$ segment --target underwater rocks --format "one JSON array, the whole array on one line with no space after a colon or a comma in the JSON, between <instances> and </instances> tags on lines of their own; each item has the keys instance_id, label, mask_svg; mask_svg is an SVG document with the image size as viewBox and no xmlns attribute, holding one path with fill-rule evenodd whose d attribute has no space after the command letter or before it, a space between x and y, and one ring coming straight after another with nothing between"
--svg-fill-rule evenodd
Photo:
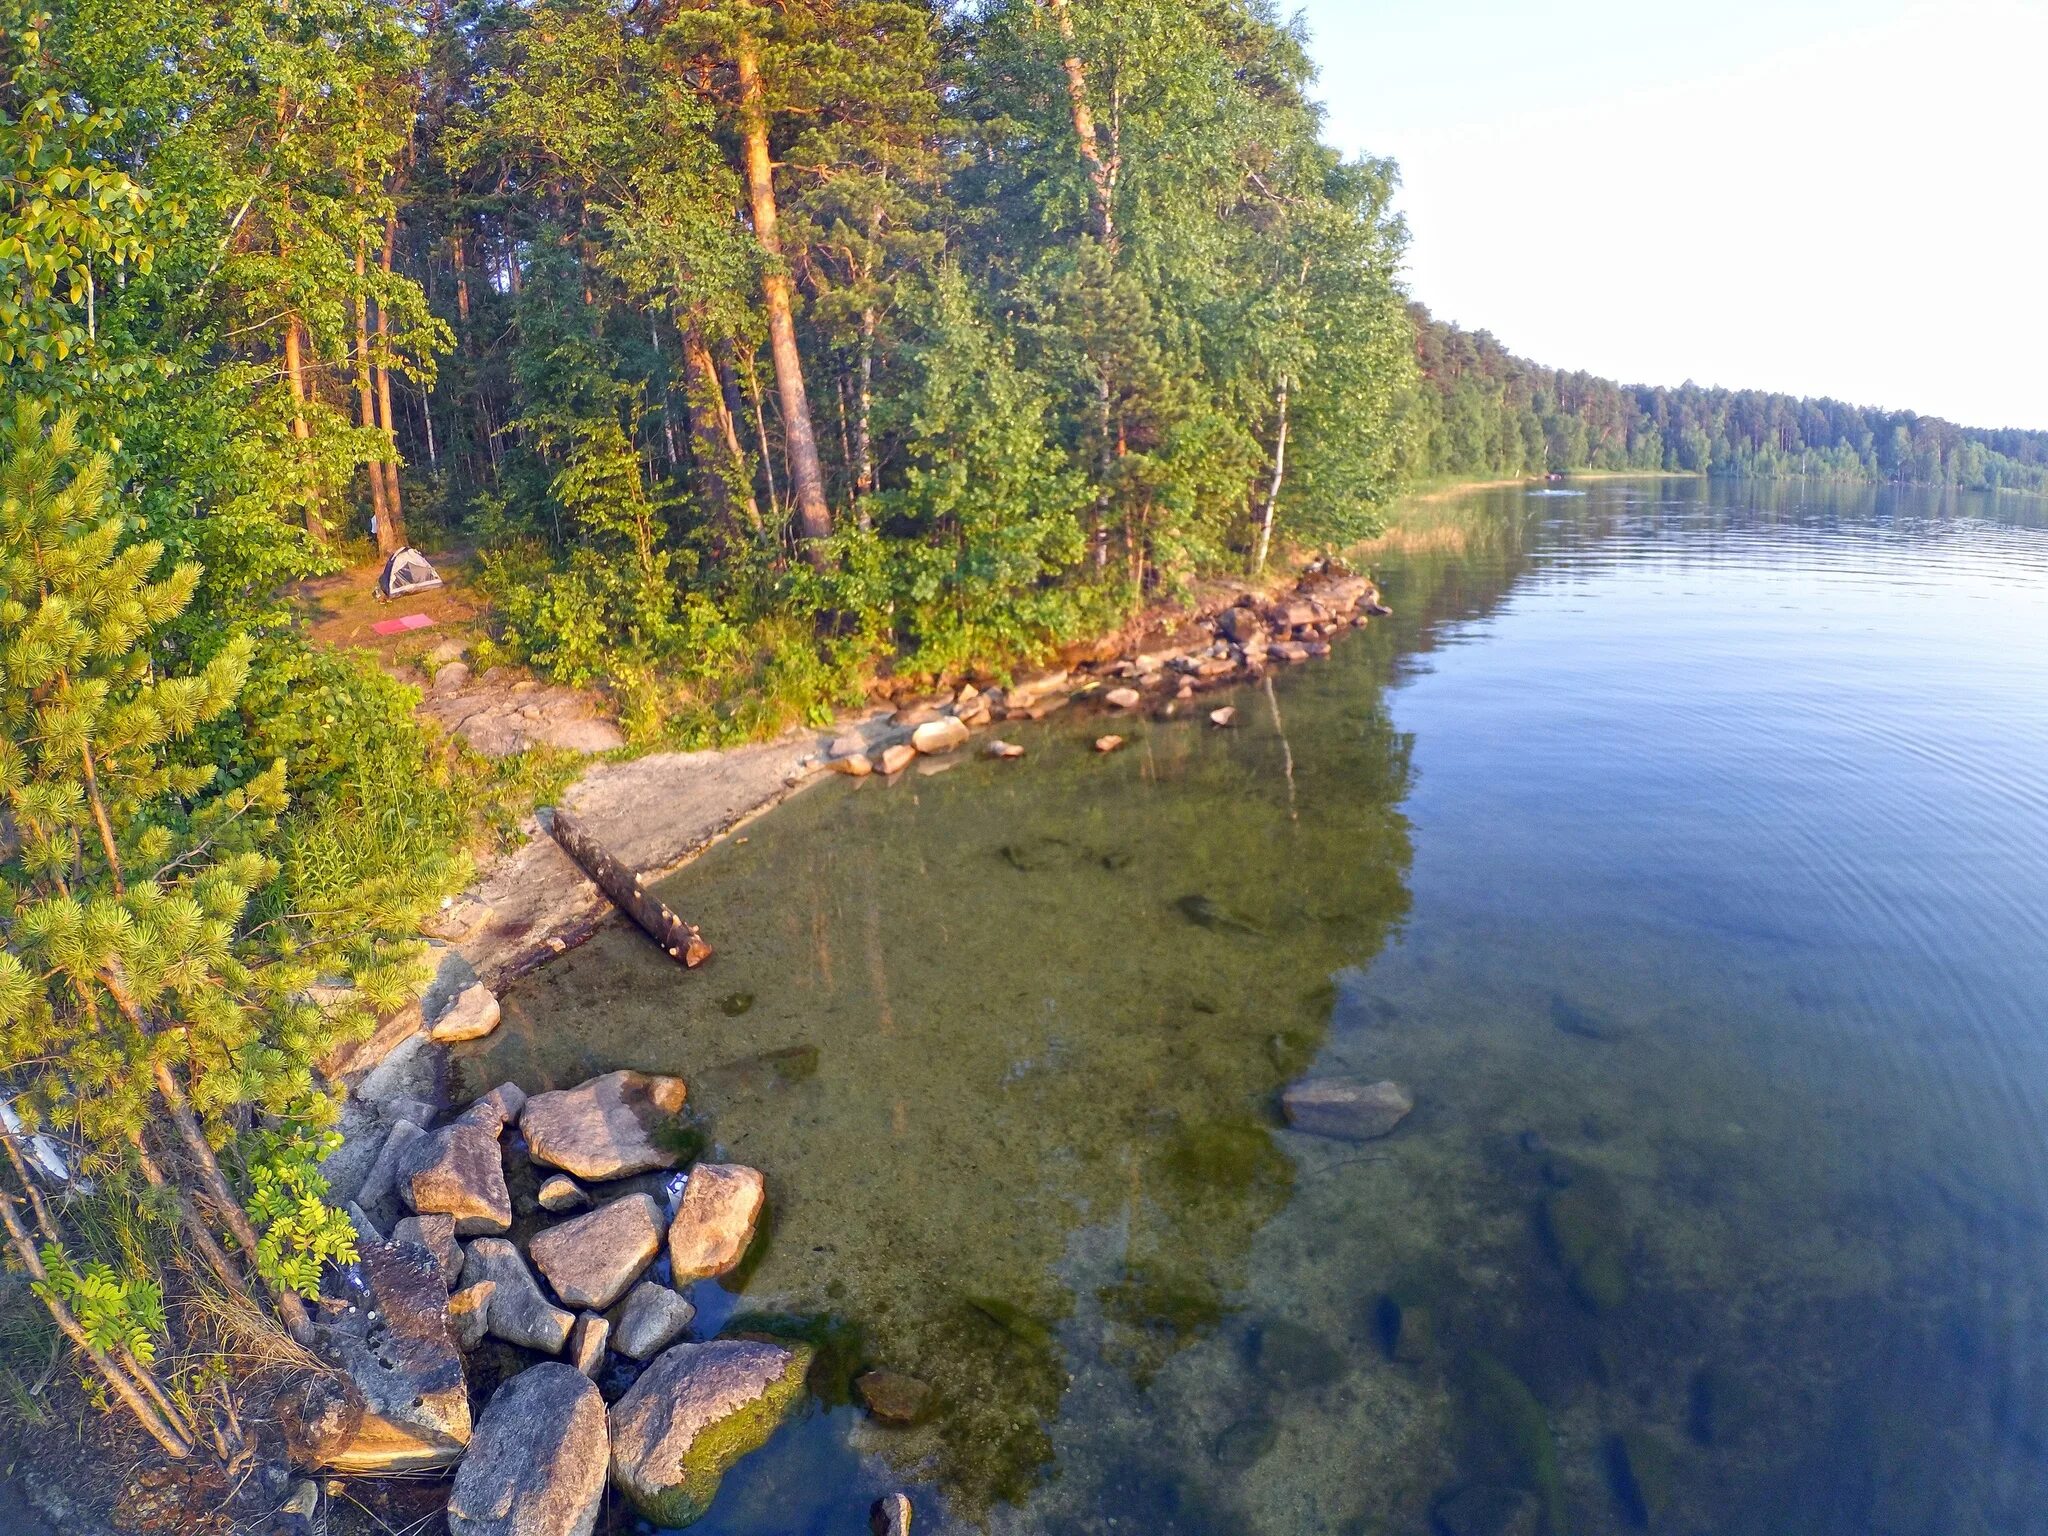
<instances>
[{"instance_id":1,"label":"underwater rocks","mask_svg":"<svg viewBox=\"0 0 2048 1536\"><path fill-rule=\"evenodd\" d=\"M1542 1522L1537 1528L1559 1536L1566 1530L1564 1491L1553 1434L1541 1403L1509 1366L1487 1352L1474 1350L1460 1361L1459 1382L1469 1418L1469 1429L1486 1460L1496 1463L1509 1473L1514 1486L1534 1493Z\"/></svg>"},{"instance_id":2,"label":"underwater rocks","mask_svg":"<svg viewBox=\"0 0 2048 1536\"><path fill-rule=\"evenodd\" d=\"M1020 745L998 739L990 742L984 749L984 756L1000 760L1012 760L1019 759L1026 755L1026 749Z\"/></svg>"},{"instance_id":3,"label":"underwater rocks","mask_svg":"<svg viewBox=\"0 0 2048 1536\"><path fill-rule=\"evenodd\" d=\"M1431 1507L1431 1526L1438 1536L1538 1536L1542 1529L1541 1513L1537 1500L1527 1491L1503 1484L1468 1484L1440 1494Z\"/></svg>"},{"instance_id":4,"label":"underwater rocks","mask_svg":"<svg viewBox=\"0 0 2048 1536\"><path fill-rule=\"evenodd\" d=\"M1610 1487L1627 1520L1637 1528L1648 1528L1655 1522L1669 1501L1674 1458L1670 1447L1658 1437L1638 1428L1608 1438L1605 1448Z\"/></svg>"},{"instance_id":5,"label":"underwater rocks","mask_svg":"<svg viewBox=\"0 0 2048 1536\"><path fill-rule=\"evenodd\" d=\"M446 1319L447 1294L435 1258L419 1246L394 1244L364 1245L357 1270L365 1289L357 1304L335 1320L316 1325L315 1349L347 1378L344 1430L331 1410L305 1413L300 1424L327 1425L305 1438L316 1442L305 1464L344 1473L376 1475L441 1468L456 1462L471 1439L472 1424L464 1366Z\"/></svg>"},{"instance_id":6,"label":"underwater rocks","mask_svg":"<svg viewBox=\"0 0 2048 1536\"><path fill-rule=\"evenodd\" d=\"M478 982L459 993L430 1026L429 1035L435 1042L449 1043L473 1040L489 1035L498 1027L501 1017L500 1001L488 987Z\"/></svg>"},{"instance_id":7,"label":"underwater rocks","mask_svg":"<svg viewBox=\"0 0 2048 1536\"><path fill-rule=\"evenodd\" d=\"M1135 709L1142 703L1142 696L1137 689L1125 687L1109 690L1103 697L1105 703L1114 709L1127 711Z\"/></svg>"},{"instance_id":8,"label":"underwater rocks","mask_svg":"<svg viewBox=\"0 0 2048 1536\"><path fill-rule=\"evenodd\" d=\"M611 1345L620 1354L637 1361L644 1361L657 1354L682 1334L694 1317L695 1310L692 1304L673 1290L657 1283L643 1281L629 1292L620 1314Z\"/></svg>"},{"instance_id":9,"label":"underwater rocks","mask_svg":"<svg viewBox=\"0 0 2048 1536\"><path fill-rule=\"evenodd\" d=\"M871 1416L882 1422L906 1426L918 1424L929 1414L934 1398L933 1388L923 1380L903 1373L882 1369L866 1371L854 1380L854 1391Z\"/></svg>"},{"instance_id":10,"label":"underwater rocks","mask_svg":"<svg viewBox=\"0 0 2048 1536\"><path fill-rule=\"evenodd\" d=\"M462 1278L465 1289L487 1280L496 1286L488 1302L486 1329L494 1337L551 1356L559 1353L575 1320L573 1314L549 1304L516 1246L500 1238L480 1238L469 1245Z\"/></svg>"},{"instance_id":11,"label":"underwater rocks","mask_svg":"<svg viewBox=\"0 0 2048 1536\"><path fill-rule=\"evenodd\" d=\"M640 1514L662 1526L683 1526L706 1512L728 1467L764 1443L801 1396L811 1357L810 1349L747 1339L675 1345L655 1360L610 1411L612 1484Z\"/></svg>"},{"instance_id":12,"label":"underwater rocks","mask_svg":"<svg viewBox=\"0 0 2048 1536\"><path fill-rule=\"evenodd\" d=\"M1112 734L1107 734L1096 739L1093 744L1094 749L1097 753L1106 754L1115 752L1125 744L1125 738L1120 735Z\"/></svg>"},{"instance_id":13,"label":"underwater rocks","mask_svg":"<svg viewBox=\"0 0 2048 1536\"><path fill-rule=\"evenodd\" d=\"M1630 1236L1612 1196L1596 1180L1578 1181L1547 1196L1540 1207L1540 1225L1547 1249L1563 1271L1575 1296L1595 1314L1613 1311L1627 1302L1631 1287L1627 1264Z\"/></svg>"},{"instance_id":14,"label":"underwater rocks","mask_svg":"<svg viewBox=\"0 0 2048 1536\"><path fill-rule=\"evenodd\" d=\"M450 1216L458 1235L498 1234L509 1230L513 1215L496 1132L482 1125L458 1120L413 1142L404 1152L396 1183L405 1202L414 1213Z\"/></svg>"},{"instance_id":15,"label":"underwater rocks","mask_svg":"<svg viewBox=\"0 0 2048 1536\"><path fill-rule=\"evenodd\" d=\"M1289 1085L1282 1093L1281 1106L1289 1126L1306 1133L1347 1140L1371 1140L1389 1135L1414 1108L1414 1100L1409 1090L1391 1081L1368 1082L1347 1078L1309 1078Z\"/></svg>"},{"instance_id":16,"label":"underwater rocks","mask_svg":"<svg viewBox=\"0 0 2048 1536\"><path fill-rule=\"evenodd\" d=\"M667 1237L673 1279L679 1284L726 1274L738 1266L752 1240L765 1203L765 1181L759 1171L735 1165L697 1164L691 1170Z\"/></svg>"},{"instance_id":17,"label":"underwater rocks","mask_svg":"<svg viewBox=\"0 0 2048 1536\"><path fill-rule=\"evenodd\" d=\"M480 1419L469 1451L457 1473L447 1509L449 1536L589 1536L601 1511L609 1455L606 1408L593 1382L569 1365L548 1361L513 1376L495 1393Z\"/></svg>"},{"instance_id":18,"label":"underwater rocks","mask_svg":"<svg viewBox=\"0 0 2048 1536\"><path fill-rule=\"evenodd\" d=\"M527 1100L518 1119L533 1161L588 1181L604 1181L677 1165L679 1154L655 1144L654 1133L683 1110L687 1090L681 1079L620 1070L586 1082L574 1088L537 1094Z\"/></svg>"},{"instance_id":19,"label":"underwater rocks","mask_svg":"<svg viewBox=\"0 0 2048 1536\"><path fill-rule=\"evenodd\" d=\"M623 1294L659 1253L664 1235L664 1212L651 1196L639 1192L536 1234L528 1243L528 1255L564 1306L602 1310Z\"/></svg>"}]
</instances>

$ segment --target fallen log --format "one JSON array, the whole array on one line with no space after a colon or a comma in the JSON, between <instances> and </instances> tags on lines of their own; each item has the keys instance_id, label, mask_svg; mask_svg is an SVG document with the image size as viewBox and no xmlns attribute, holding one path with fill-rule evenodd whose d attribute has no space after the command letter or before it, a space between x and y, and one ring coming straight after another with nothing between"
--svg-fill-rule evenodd
<instances>
[{"instance_id":1,"label":"fallen log","mask_svg":"<svg viewBox=\"0 0 2048 1536\"><path fill-rule=\"evenodd\" d=\"M698 930L645 890L642 881L599 843L566 809L557 807L553 814L551 832L556 842L606 897L649 935L666 953L691 970L707 961L714 952Z\"/></svg>"}]
</instances>

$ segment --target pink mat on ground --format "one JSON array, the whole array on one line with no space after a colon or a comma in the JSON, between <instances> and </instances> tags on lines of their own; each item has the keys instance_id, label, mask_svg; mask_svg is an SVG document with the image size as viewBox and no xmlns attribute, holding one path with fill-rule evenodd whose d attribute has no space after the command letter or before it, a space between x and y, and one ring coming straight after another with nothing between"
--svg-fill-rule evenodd
<instances>
[{"instance_id":1,"label":"pink mat on ground","mask_svg":"<svg viewBox=\"0 0 2048 1536\"><path fill-rule=\"evenodd\" d=\"M382 636L387 636L411 630L433 626L434 620L428 615L415 613L396 618L376 622L372 627L375 634Z\"/></svg>"}]
</instances>

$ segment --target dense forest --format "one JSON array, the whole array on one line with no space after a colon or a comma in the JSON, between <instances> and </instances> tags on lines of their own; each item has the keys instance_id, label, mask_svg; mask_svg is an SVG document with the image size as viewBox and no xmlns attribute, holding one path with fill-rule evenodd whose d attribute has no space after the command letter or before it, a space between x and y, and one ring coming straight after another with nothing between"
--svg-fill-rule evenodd
<instances>
[{"instance_id":1,"label":"dense forest","mask_svg":"<svg viewBox=\"0 0 2048 1536\"><path fill-rule=\"evenodd\" d=\"M293 585L422 545L482 598L491 633L475 656L606 689L635 748L753 736L860 699L882 665L911 680L999 674L1213 571L1257 572L1289 550L1352 541L1414 475L1630 467L1847 475L2043 489L2048 439L1751 393L1632 389L1536 367L1409 308L1391 164L1343 158L1321 142L1305 37L1257 0L57 0L0 0L0 927L0 1216L10 1268L32 1281L37 1325L63 1334L91 1399L122 1408L173 1459L238 1455L234 1352L200 1337L223 1316L307 1336L303 1296L355 1242L317 1173L336 1116L315 1063L417 992L419 926L488 836L574 767L535 753L487 765L415 721L416 692L362 655L310 643Z\"/></svg>"},{"instance_id":2,"label":"dense forest","mask_svg":"<svg viewBox=\"0 0 2048 1536\"><path fill-rule=\"evenodd\" d=\"M1414 467L1430 475L1512 475L1579 470L1636 470L1891 482L1967 489L2048 492L2048 431L1972 429L1906 411L1887 411L1762 391L1620 385L1588 374L1550 369L1512 355L1489 332L1470 332L1433 318L1421 305L1411 305L1424 388L1415 397Z\"/></svg>"}]
</instances>

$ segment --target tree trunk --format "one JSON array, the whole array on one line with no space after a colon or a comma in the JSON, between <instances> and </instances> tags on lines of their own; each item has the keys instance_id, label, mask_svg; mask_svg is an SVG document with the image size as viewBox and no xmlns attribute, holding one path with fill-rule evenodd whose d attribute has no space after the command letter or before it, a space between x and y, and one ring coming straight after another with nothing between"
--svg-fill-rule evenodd
<instances>
[{"instance_id":1,"label":"tree trunk","mask_svg":"<svg viewBox=\"0 0 2048 1536\"><path fill-rule=\"evenodd\" d=\"M1103 155L1088 96L1086 70L1074 44L1075 33L1068 0L1046 0L1053 12L1061 41L1067 51L1063 61L1074 129L1077 137L1079 151L1088 172L1092 210L1103 246L1114 251L1117 239L1114 211L1116 165Z\"/></svg>"},{"instance_id":2,"label":"tree trunk","mask_svg":"<svg viewBox=\"0 0 2048 1536\"><path fill-rule=\"evenodd\" d=\"M301 343L301 322L295 313L285 319L284 346L287 377L293 402L292 435L301 446L302 468L310 473L310 464L303 463L310 434L306 413L308 398ZM316 544L325 545L326 534L317 491L308 489L304 513L307 531Z\"/></svg>"},{"instance_id":3,"label":"tree trunk","mask_svg":"<svg viewBox=\"0 0 2048 1536\"><path fill-rule=\"evenodd\" d=\"M854 434L855 444L855 488L857 496L863 500L874 489L875 479L872 446L872 414L874 358L877 312L870 306L862 310L860 333L857 405Z\"/></svg>"},{"instance_id":4,"label":"tree trunk","mask_svg":"<svg viewBox=\"0 0 2048 1536\"><path fill-rule=\"evenodd\" d=\"M706 498L719 512L729 512L745 461L736 426L714 359L694 319L682 330L685 378L685 398L694 454ZM761 525L760 511L750 486L740 504L750 526L758 530Z\"/></svg>"},{"instance_id":5,"label":"tree trunk","mask_svg":"<svg viewBox=\"0 0 2048 1536\"><path fill-rule=\"evenodd\" d=\"M386 306L381 300L377 307L376 330L377 343L376 372L377 403L390 456L386 464L386 491L389 532L387 536L384 523L380 523L379 552L388 556L407 544L398 471L398 454L389 375L389 336ZM388 292L392 276L397 222L395 211L386 216L381 258L381 268Z\"/></svg>"},{"instance_id":6,"label":"tree trunk","mask_svg":"<svg viewBox=\"0 0 2048 1536\"><path fill-rule=\"evenodd\" d=\"M711 957L712 950L697 928L680 918L660 900L644 889L643 881L626 868L567 811L559 807L553 813L550 833L563 850L615 905L647 933L670 956L688 969L696 969Z\"/></svg>"},{"instance_id":7,"label":"tree trunk","mask_svg":"<svg viewBox=\"0 0 2048 1536\"><path fill-rule=\"evenodd\" d=\"M355 368L359 426L369 431L376 428L369 354L369 338L365 284L367 272L366 242L358 237L355 260L357 286L353 298L355 337ZM389 516L381 459L372 459L366 463L376 524L376 536L381 551L389 526Z\"/></svg>"},{"instance_id":8,"label":"tree trunk","mask_svg":"<svg viewBox=\"0 0 2048 1536\"><path fill-rule=\"evenodd\" d=\"M1263 570L1268 558L1277 509L1277 501L1283 484L1289 428L1289 380L1283 373L1279 379L1276 393L1277 425L1272 474L1260 524L1252 570L1255 576Z\"/></svg>"},{"instance_id":9,"label":"tree trunk","mask_svg":"<svg viewBox=\"0 0 2048 1536\"><path fill-rule=\"evenodd\" d=\"M831 516L802 373L793 315L792 286L783 258L768 139L768 120L756 46L752 39L742 34L736 49L746 178L755 233L766 257L762 282L769 323L769 337L789 459L800 537L811 547L812 559L822 558L815 546L831 533Z\"/></svg>"}]
</instances>

